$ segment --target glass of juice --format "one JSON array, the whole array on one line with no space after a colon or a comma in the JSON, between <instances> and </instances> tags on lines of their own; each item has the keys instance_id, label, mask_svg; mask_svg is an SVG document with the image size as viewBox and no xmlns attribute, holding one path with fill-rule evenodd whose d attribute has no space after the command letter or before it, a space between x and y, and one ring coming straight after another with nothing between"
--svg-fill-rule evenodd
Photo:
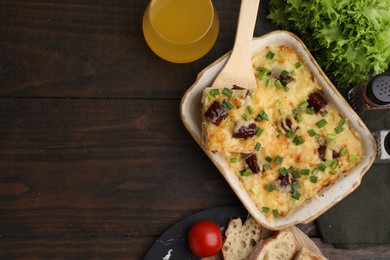
<instances>
[{"instance_id":1,"label":"glass of juice","mask_svg":"<svg viewBox=\"0 0 390 260\"><path fill-rule=\"evenodd\" d=\"M143 31L145 39L152 51L165 60L176 63L187 63L198 59L205 55L213 46L217 38L219 29L219 20L211 0L151 0L144 14L143 21Z\"/></svg>"}]
</instances>

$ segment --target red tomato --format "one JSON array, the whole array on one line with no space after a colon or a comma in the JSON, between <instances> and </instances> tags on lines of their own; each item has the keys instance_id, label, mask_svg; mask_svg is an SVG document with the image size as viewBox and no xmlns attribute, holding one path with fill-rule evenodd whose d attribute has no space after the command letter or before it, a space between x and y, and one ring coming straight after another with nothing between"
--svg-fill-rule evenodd
<instances>
[{"instance_id":1,"label":"red tomato","mask_svg":"<svg viewBox=\"0 0 390 260\"><path fill-rule=\"evenodd\" d=\"M214 222L208 221L201 221L196 223L191 227L189 231L188 238L189 246L193 254L199 257L206 257L214 255L218 253L222 246L222 234L220 228Z\"/></svg>"}]
</instances>

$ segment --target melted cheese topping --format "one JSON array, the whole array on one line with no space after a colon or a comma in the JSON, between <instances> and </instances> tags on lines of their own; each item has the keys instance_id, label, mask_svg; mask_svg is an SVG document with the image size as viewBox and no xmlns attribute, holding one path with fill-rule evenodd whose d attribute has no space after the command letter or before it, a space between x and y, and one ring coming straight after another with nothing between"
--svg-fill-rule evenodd
<instances>
[{"instance_id":1,"label":"melted cheese topping","mask_svg":"<svg viewBox=\"0 0 390 260\"><path fill-rule=\"evenodd\" d=\"M320 190L333 183L343 174L347 174L358 165L363 155L361 137L339 113L330 102L320 111L328 113L311 113L305 104L310 94L319 91L320 87L315 78L295 51L285 46L270 46L252 56L254 72L257 77L257 88L251 91L239 89L233 90L231 96L224 94L224 90L219 90L219 94L211 88L205 89L202 100L203 106L203 134L205 146L211 151L221 153L229 163L231 170L236 173L244 187L258 208L271 220L276 217L288 215L309 200L314 199ZM221 120L219 124L210 123L204 115L210 107L213 102L217 102L223 106L227 114ZM254 123L259 130L256 134L246 138L236 138L232 136L240 128ZM260 173L252 173L246 159L249 154L256 154L256 162L260 169ZM286 86L277 86L274 82L281 79L279 75L285 69L293 79L288 82ZM273 59L267 58L269 50L276 54ZM326 124L322 126L317 125L320 120L325 120ZM324 148L322 157L319 151L320 147ZM298 67L296 62L300 62L302 66ZM282 158L281 162L275 158ZM263 72L265 67L267 73Z\"/></svg>"}]
</instances>

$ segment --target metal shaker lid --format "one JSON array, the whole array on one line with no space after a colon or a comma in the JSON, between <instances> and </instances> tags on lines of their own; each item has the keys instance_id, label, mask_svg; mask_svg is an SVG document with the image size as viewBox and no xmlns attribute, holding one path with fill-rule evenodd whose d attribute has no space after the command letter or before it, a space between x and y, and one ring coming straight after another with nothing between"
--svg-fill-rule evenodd
<instances>
[{"instance_id":1,"label":"metal shaker lid","mask_svg":"<svg viewBox=\"0 0 390 260\"><path fill-rule=\"evenodd\" d=\"M375 103L379 105L385 105L390 103L390 73L384 73L378 75L374 77L368 82L367 87L367 95L370 100Z\"/></svg>"}]
</instances>

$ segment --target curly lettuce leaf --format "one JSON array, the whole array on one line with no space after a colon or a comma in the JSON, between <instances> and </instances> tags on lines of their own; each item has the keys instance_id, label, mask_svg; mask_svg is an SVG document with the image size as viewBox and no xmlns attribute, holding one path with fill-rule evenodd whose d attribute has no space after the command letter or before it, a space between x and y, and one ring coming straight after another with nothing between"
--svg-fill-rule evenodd
<instances>
[{"instance_id":1,"label":"curly lettuce leaf","mask_svg":"<svg viewBox=\"0 0 390 260\"><path fill-rule=\"evenodd\" d=\"M350 87L375 75L382 73L389 68L390 58L390 1L373 0L270 0L269 7L270 13L267 17L284 29L298 34L311 51L317 61L331 79L338 87L345 88Z\"/></svg>"}]
</instances>

